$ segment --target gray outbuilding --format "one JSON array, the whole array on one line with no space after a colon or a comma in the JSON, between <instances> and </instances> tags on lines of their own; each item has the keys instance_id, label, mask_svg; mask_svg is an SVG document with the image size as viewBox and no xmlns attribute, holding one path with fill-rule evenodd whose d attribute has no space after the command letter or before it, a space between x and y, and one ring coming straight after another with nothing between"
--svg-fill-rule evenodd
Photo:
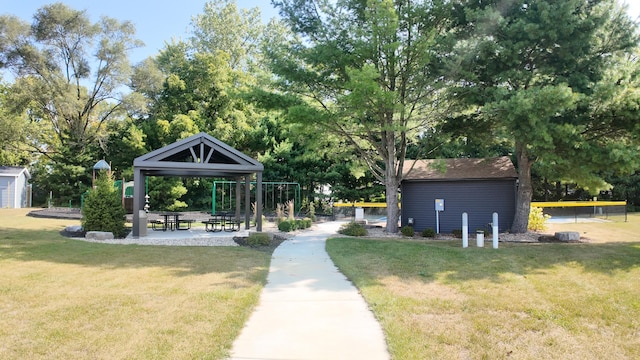
<instances>
[{"instance_id":1,"label":"gray outbuilding","mask_svg":"<svg viewBox=\"0 0 640 360\"><path fill-rule=\"evenodd\" d=\"M403 171L404 177L401 185L402 227L411 224L417 232L429 228L436 230L438 226L440 233L450 233L454 230L462 228L462 215L465 211L468 215L470 233L482 229L490 230L492 215L495 211L499 216L499 231L506 231L511 227L515 213L517 182L517 172L509 157L496 157L498 158L478 159L462 158L458 159L406 160ZM441 210L436 212L437 207Z\"/></svg>"},{"instance_id":2,"label":"gray outbuilding","mask_svg":"<svg viewBox=\"0 0 640 360\"><path fill-rule=\"evenodd\" d=\"M23 167L0 166L0 208L25 208L30 206L30 190L28 182L30 178L29 170Z\"/></svg>"}]
</instances>

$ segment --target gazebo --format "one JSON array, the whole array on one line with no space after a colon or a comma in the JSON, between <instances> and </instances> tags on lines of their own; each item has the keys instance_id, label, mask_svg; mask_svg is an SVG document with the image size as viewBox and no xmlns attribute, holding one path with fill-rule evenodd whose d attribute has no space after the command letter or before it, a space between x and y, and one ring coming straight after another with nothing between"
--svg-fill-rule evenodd
<instances>
[{"instance_id":1,"label":"gazebo","mask_svg":"<svg viewBox=\"0 0 640 360\"><path fill-rule=\"evenodd\" d=\"M139 213L145 205L145 180L147 176L211 177L236 178L236 203L241 204L241 179L244 178L245 188L244 198L245 212L245 228L249 229L250 224L251 204L250 184L252 175L256 173L256 193L255 198L257 214L257 231L262 231L262 173L264 169L263 165L259 162L206 133L202 132L134 159L133 234L134 238L139 236ZM240 217L240 208L236 207L236 218Z\"/></svg>"}]
</instances>

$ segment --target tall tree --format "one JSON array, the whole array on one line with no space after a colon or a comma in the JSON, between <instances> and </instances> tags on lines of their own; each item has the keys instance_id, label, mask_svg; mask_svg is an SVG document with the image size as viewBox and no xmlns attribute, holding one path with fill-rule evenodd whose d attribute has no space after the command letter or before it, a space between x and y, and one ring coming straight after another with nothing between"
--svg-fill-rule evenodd
<instances>
[{"instance_id":1,"label":"tall tree","mask_svg":"<svg viewBox=\"0 0 640 360\"><path fill-rule=\"evenodd\" d=\"M256 7L249 9L238 9L237 5L235 0L211 0L206 3L202 14L194 16L192 20L193 32L190 42L196 52L213 54L219 51L225 51L228 55L229 66L235 70L248 70L251 65L257 62L260 55L259 46L264 35L265 27L262 22L260 8Z\"/></svg>"},{"instance_id":2,"label":"tall tree","mask_svg":"<svg viewBox=\"0 0 640 360\"><path fill-rule=\"evenodd\" d=\"M0 165L11 166L21 166L28 165L32 162L30 149L26 144L33 128L25 115L15 111L15 107L11 105L10 93L11 87L0 82Z\"/></svg>"},{"instance_id":3,"label":"tall tree","mask_svg":"<svg viewBox=\"0 0 640 360\"><path fill-rule=\"evenodd\" d=\"M611 102L628 86L628 76L617 73L621 58L634 49L638 42L636 26L614 0L546 0L530 1L471 0L453 2L455 30L450 33L459 37L450 57L450 79L456 86L451 89L454 96L468 105L475 118L468 122L470 132L481 128L489 131L497 138L513 139L519 177L516 212L511 232L527 232L532 189L531 171L534 164L544 164L558 176L570 178L595 191L604 184L596 174L603 166L628 167L630 161L637 158L637 143L632 135L637 134L637 107L629 106L623 111Z\"/></svg>"},{"instance_id":4,"label":"tall tree","mask_svg":"<svg viewBox=\"0 0 640 360\"><path fill-rule=\"evenodd\" d=\"M353 147L367 164L376 178L385 185L387 212L387 232L398 232L398 192L407 145L418 133L430 126L440 111L438 73L436 69L436 41L444 24L438 8L430 1L353 0L349 1L329 1L279 0L271 2L280 10L281 17L300 38L294 38L284 47L274 41L269 49L273 70L281 81L281 90L299 99L296 105L289 107L288 114L291 118L339 135Z\"/></svg>"},{"instance_id":5,"label":"tall tree","mask_svg":"<svg viewBox=\"0 0 640 360\"><path fill-rule=\"evenodd\" d=\"M132 23L118 21L104 16L97 24L91 22L86 12L74 10L61 3L56 3L42 7L37 11L31 26L13 16L0 16L0 67L12 69L15 77L16 88L20 90L15 96L15 102L22 104L33 121L49 122L53 136L45 143L31 144L52 160L54 169L59 166L61 178L70 177L72 187L87 182L87 167L95 160L88 152L101 134L105 123L116 116L125 100L122 88L127 82L129 74L128 51L142 44L133 37L135 31ZM74 196L80 194L66 193L60 196ZM84 190L80 187L75 192Z\"/></svg>"}]
</instances>

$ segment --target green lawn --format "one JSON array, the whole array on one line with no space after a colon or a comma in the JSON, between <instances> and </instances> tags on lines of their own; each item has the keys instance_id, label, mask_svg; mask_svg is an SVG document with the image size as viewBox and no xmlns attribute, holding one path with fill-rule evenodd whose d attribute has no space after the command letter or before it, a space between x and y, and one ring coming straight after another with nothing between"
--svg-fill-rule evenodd
<instances>
[{"instance_id":1,"label":"green lawn","mask_svg":"<svg viewBox=\"0 0 640 360\"><path fill-rule=\"evenodd\" d=\"M24 210L0 209L0 359L224 359L255 305L266 279L271 254L240 247L170 247L96 244L64 238L58 234L61 229L78 221L29 218Z\"/></svg>"},{"instance_id":2,"label":"green lawn","mask_svg":"<svg viewBox=\"0 0 640 360\"><path fill-rule=\"evenodd\" d=\"M379 240L348 238L333 238L328 241L327 249L335 263L358 287L381 323L386 334L393 359L640 359L640 242L624 236L632 232L640 233L640 218L634 216L629 223L590 225L581 229L600 236L597 242L581 244L501 244L500 249L461 248L459 241ZM601 239L603 233L610 233L610 243Z\"/></svg>"}]
</instances>

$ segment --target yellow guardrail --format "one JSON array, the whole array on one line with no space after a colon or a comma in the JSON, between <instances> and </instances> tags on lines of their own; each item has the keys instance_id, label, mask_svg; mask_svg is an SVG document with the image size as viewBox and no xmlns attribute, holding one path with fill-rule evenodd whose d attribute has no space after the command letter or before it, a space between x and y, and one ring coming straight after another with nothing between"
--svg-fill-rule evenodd
<instances>
[{"instance_id":1,"label":"yellow guardrail","mask_svg":"<svg viewBox=\"0 0 640 360\"><path fill-rule=\"evenodd\" d=\"M361 202L355 202L351 203L334 203L333 206L336 207L363 207L374 208L386 208L386 203L381 203Z\"/></svg>"},{"instance_id":2,"label":"yellow guardrail","mask_svg":"<svg viewBox=\"0 0 640 360\"><path fill-rule=\"evenodd\" d=\"M545 207L582 207L605 206L627 206L627 201L556 201L554 202L531 202L531 206L544 208ZM358 202L354 202L352 203L334 203L333 206L338 207L352 207L375 208L386 208L386 203ZM400 202L398 207L401 207Z\"/></svg>"},{"instance_id":3,"label":"yellow guardrail","mask_svg":"<svg viewBox=\"0 0 640 360\"><path fill-rule=\"evenodd\" d=\"M628 202L624 201L558 201L554 202L531 202L532 207L548 208L553 207L577 207L612 206L626 206Z\"/></svg>"}]
</instances>

